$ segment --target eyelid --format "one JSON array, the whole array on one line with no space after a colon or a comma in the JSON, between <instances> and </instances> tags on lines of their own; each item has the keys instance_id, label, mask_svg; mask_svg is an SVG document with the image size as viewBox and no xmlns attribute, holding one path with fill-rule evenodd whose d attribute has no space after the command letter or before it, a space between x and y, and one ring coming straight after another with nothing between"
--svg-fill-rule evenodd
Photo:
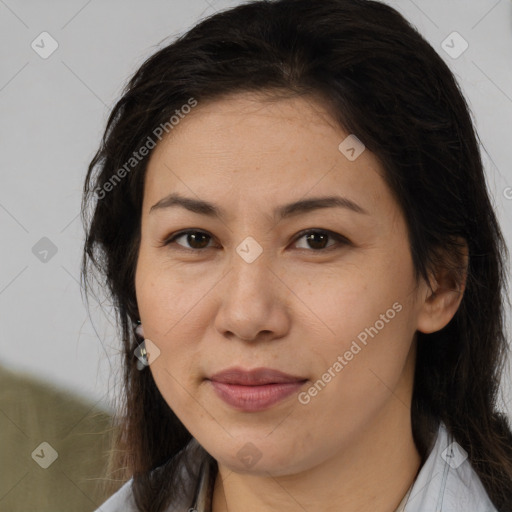
<instances>
[{"instance_id":1,"label":"eyelid","mask_svg":"<svg viewBox=\"0 0 512 512\"><path fill-rule=\"evenodd\" d=\"M188 229L182 230L171 234L171 235L165 237L158 245L158 247L162 247L167 246L175 242L176 239L184 235L191 233L197 233L204 234L208 236L213 240L213 235L201 229L190 228ZM195 252L197 253L212 248L210 247L199 249L192 249L179 244L175 244L179 246L180 250L183 250L191 252Z\"/></svg>"},{"instance_id":2,"label":"eyelid","mask_svg":"<svg viewBox=\"0 0 512 512\"><path fill-rule=\"evenodd\" d=\"M349 239L344 236L340 234L327 229L319 228L309 228L298 232L292 243L295 243L301 238L307 234L312 233L322 233L326 234L331 238L337 241L340 245L352 245L352 243ZM315 250L311 249L302 249L310 252L314 252L318 253L325 252L332 248L336 248L336 243L334 246L330 246L324 249Z\"/></svg>"},{"instance_id":3,"label":"eyelid","mask_svg":"<svg viewBox=\"0 0 512 512\"><path fill-rule=\"evenodd\" d=\"M302 250L311 253L324 253L343 245L353 245L351 241L342 235L327 229L321 228L309 228L303 230L296 234L292 243L295 243L307 234L314 233L321 233L326 234L337 242L336 244L327 247L323 249L316 250L312 249L299 248L298 250ZM175 242L176 239L184 235L191 233L198 233L208 235L213 241L214 237L209 233L201 229L188 229L182 230L165 237L158 247L163 247ZM200 249L192 249L179 244L178 245L180 250L197 253L205 251L213 247L207 247Z\"/></svg>"}]
</instances>

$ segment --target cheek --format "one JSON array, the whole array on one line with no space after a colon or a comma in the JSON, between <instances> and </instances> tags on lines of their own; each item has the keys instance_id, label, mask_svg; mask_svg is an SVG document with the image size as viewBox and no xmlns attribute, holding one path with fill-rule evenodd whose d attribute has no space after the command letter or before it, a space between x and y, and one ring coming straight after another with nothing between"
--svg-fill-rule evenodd
<instances>
[{"instance_id":1,"label":"cheek","mask_svg":"<svg viewBox=\"0 0 512 512\"><path fill-rule=\"evenodd\" d=\"M370 264L351 267L337 273L336 278L331 277L318 282L319 286L305 286L301 293L307 294L306 304L319 316L315 326L321 326L321 331L310 331L308 347L315 365L314 372L317 379L321 379L320 388L327 381L330 392L323 392L326 399L338 400L342 403L351 404L356 408L369 396L377 397L376 386L386 392L386 386L393 387L400 377L407 358L414 333L415 310L410 291L413 285L412 277L412 266L407 258L399 262L393 257L384 258L382 254Z\"/></svg>"},{"instance_id":2,"label":"cheek","mask_svg":"<svg viewBox=\"0 0 512 512\"><path fill-rule=\"evenodd\" d=\"M159 350L159 355L149 367L157 386L168 404L174 408L170 399L179 395L179 384L188 388L188 380L191 376L191 361L194 355L190 351L192 344L183 342L187 337L186 329L193 324L187 315L188 295L177 286L176 279L172 279L170 273L161 271L161 265L154 260L151 260L141 252L138 263L135 282L138 307L144 330L145 338L150 339Z\"/></svg>"},{"instance_id":3,"label":"cheek","mask_svg":"<svg viewBox=\"0 0 512 512\"><path fill-rule=\"evenodd\" d=\"M335 269L330 272L317 272L314 278L302 279L297 276L291 276L291 282L297 283L293 288L296 296L300 299L296 301L296 311L303 310L307 315L295 316L295 321L301 323L306 316L324 331L325 337L333 342L355 338L358 334L378 322L378 330L389 324L388 320L394 320L400 306L392 307L396 303L402 304L406 299L410 285L407 268L403 266L399 269L382 259L374 258L373 261L348 265Z\"/></svg>"},{"instance_id":4,"label":"cheek","mask_svg":"<svg viewBox=\"0 0 512 512\"><path fill-rule=\"evenodd\" d=\"M159 341L163 344L181 346L177 337L189 337L189 331L199 327L204 299L215 283L214 275L203 272L197 267L192 271L183 269L175 265L171 265L159 254L157 258L147 252L141 252L136 274L136 297L143 325L147 326L144 330L147 337L153 336L155 342Z\"/></svg>"},{"instance_id":5,"label":"cheek","mask_svg":"<svg viewBox=\"0 0 512 512\"><path fill-rule=\"evenodd\" d=\"M349 439L363 425L371 423L373 417L388 403L397 397L403 404L407 404L407 397L400 398L401 392L397 391L404 373L410 348L411 336L409 317L411 310L397 300L388 308L385 300L383 308L367 306L364 302L365 309L360 309L357 316L341 315L335 330L337 337L328 343L316 343L310 347L310 358L312 362L314 378L299 398L301 409L298 417L307 424L309 430L336 439L344 432ZM384 315L385 321L380 318L380 313Z\"/></svg>"}]
</instances>

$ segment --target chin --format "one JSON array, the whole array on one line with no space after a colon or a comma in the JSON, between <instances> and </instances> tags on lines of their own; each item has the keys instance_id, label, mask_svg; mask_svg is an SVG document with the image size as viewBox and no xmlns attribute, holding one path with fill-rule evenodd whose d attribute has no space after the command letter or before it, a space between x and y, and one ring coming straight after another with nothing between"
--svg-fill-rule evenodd
<instances>
[{"instance_id":1,"label":"chin","mask_svg":"<svg viewBox=\"0 0 512 512\"><path fill-rule=\"evenodd\" d=\"M268 438L252 439L248 436L244 436L244 441L231 439L223 452L217 443L215 452L210 452L215 459L223 466L236 473L243 474L249 474L257 476L280 476L293 474L305 470L309 465L306 459L307 455L302 451L294 449L293 446L284 446L284 440L275 440L270 443Z\"/></svg>"}]
</instances>

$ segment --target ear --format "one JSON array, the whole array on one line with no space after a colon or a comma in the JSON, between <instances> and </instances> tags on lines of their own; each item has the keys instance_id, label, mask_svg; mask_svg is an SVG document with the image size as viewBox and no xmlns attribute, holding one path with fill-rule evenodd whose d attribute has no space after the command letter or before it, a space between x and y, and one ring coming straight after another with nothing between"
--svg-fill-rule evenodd
<instances>
[{"instance_id":1,"label":"ear","mask_svg":"<svg viewBox=\"0 0 512 512\"><path fill-rule=\"evenodd\" d=\"M451 246L449 250L437 251L437 268L430 275L430 282L425 286L426 292L423 297L418 318L417 330L424 333L431 333L441 330L449 323L457 311L462 299L466 284L469 259L467 242L463 239L458 237L455 247Z\"/></svg>"}]
</instances>

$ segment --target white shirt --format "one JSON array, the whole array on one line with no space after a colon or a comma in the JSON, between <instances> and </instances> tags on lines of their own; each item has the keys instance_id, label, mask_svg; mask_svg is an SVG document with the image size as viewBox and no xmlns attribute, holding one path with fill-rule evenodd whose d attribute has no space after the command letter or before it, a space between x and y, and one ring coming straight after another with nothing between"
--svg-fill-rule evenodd
<instances>
[{"instance_id":1,"label":"white shirt","mask_svg":"<svg viewBox=\"0 0 512 512\"><path fill-rule=\"evenodd\" d=\"M427 459L421 468L416 479L395 512L498 512L490 500L477 474L473 469L465 452L454 440L441 421L436 441ZM131 490L132 478L94 512L139 512L135 505ZM200 480L197 486L197 492L189 495L189 503L194 503L193 508L198 512L212 512L206 508L208 483L210 476L204 465L199 472ZM188 512L190 505L183 503L174 503L168 508L168 512ZM196 440L192 439L183 452L184 454L200 447ZM196 486L192 484L191 489Z\"/></svg>"}]
</instances>

